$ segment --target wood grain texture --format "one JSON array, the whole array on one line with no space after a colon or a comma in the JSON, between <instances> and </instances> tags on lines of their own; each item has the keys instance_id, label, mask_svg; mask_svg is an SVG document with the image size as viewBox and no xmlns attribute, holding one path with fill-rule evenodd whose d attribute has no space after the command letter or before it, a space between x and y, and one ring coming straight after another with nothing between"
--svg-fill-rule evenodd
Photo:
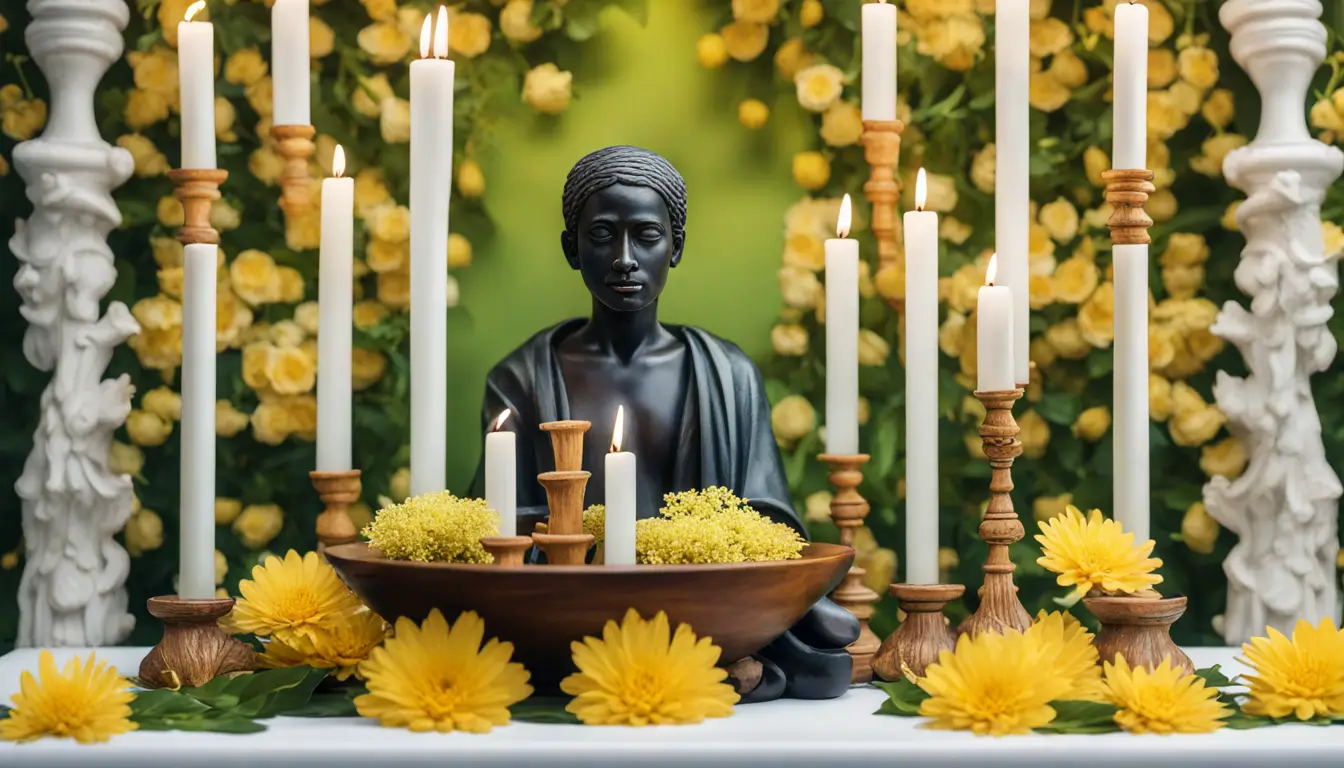
<instances>
[{"instance_id":1,"label":"wood grain texture","mask_svg":"<svg viewBox=\"0 0 1344 768\"><path fill-rule=\"evenodd\" d=\"M1108 223L1113 243L1117 245L1145 245L1151 242L1149 230L1154 223L1143 208L1149 197L1156 189L1152 181L1156 175L1151 170L1110 170L1103 172L1102 177L1106 182L1105 199L1115 207Z\"/></svg>"},{"instance_id":2,"label":"wood grain texture","mask_svg":"<svg viewBox=\"0 0 1344 768\"><path fill-rule=\"evenodd\" d=\"M362 492L361 474L359 470L332 472L310 471L310 480L324 506L324 510L317 519L316 526L319 553L324 552L327 547L358 541L358 531L348 513L350 506L358 501Z\"/></svg>"},{"instance_id":3,"label":"wood grain texture","mask_svg":"<svg viewBox=\"0 0 1344 768\"><path fill-rule=\"evenodd\" d=\"M310 187L309 162L315 151L314 137L316 132L312 125L278 125L271 128L271 135L276 143L276 153L286 161L280 178L281 192L280 206L287 216L295 216L301 214L309 207Z\"/></svg>"},{"instance_id":4,"label":"wood grain texture","mask_svg":"<svg viewBox=\"0 0 1344 768\"><path fill-rule=\"evenodd\" d=\"M863 479L862 468L871 458L866 454L843 455L823 454L817 457L830 466L829 482L836 489L830 507L831 518L840 531L840 543L852 548L857 530L862 526L870 510L870 505L857 490ZM872 677L871 660L881 643L868 623L881 596L865 585L866 570L854 564L849 570L840 586L831 596L832 600L855 615L860 621L860 634L857 640L845 648L853 658L854 666L851 681L855 684L867 683Z\"/></svg>"},{"instance_id":5,"label":"wood grain texture","mask_svg":"<svg viewBox=\"0 0 1344 768\"><path fill-rule=\"evenodd\" d=\"M148 599L148 613L164 622L164 637L143 660L139 669L139 676L148 686L162 688L197 687L219 675L250 671L256 667L256 656L250 647L220 629L217 622L233 609L234 599L185 600L175 596L164 596Z\"/></svg>"},{"instance_id":6,"label":"wood grain texture","mask_svg":"<svg viewBox=\"0 0 1344 768\"><path fill-rule=\"evenodd\" d=\"M540 429L550 434L555 460L555 468L557 472L572 472L582 470L583 439L585 434L591 427L591 422L578 420L566 420L539 424Z\"/></svg>"},{"instance_id":7,"label":"wood grain texture","mask_svg":"<svg viewBox=\"0 0 1344 768\"><path fill-rule=\"evenodd\" d=\"M524 557L533 544L531 536L496 536L481 538L480 543L485 550L492 555L495 564L502 566L520 566L524 564Z\"/></svg>"},{"instance_id":8,"label":"wood grain texture","mask_svg":"<svg viewBox=\"0 0 1344 768\"><path fill-rule=\"evenodd\" d=\"M1122 596L1083 598L1084 606L1101 622L1101 628L1094 640L1101 662L1114 661L1116 654L1122 654L1131 668L1142 666L1151 670L1159 666L1164 659L1169 658L1173 667L1178 667L1188 674L1195 672L1193 663L1169 636L1170 627L1186 612L1187 600L1184 596L1169 597L1157 600Z\"/></svg>"},{"instance_id":9,"label":"wood grain texture","mask_svg":"<svg viewBox=\"0 0 1344 768\"><path fill-rule=\"evenodd\" d=\"M184 212L184 224L179 230L177 239L184 245L197 244L219 244L220 234L210 225L210 213L213 202L221 198L219 187L227 180L228 171L216 169L173 169L167 173L174 186L174 197L182 204Z\"/></svg>"},{"instance_id":10,"label":"wood grain texture","mask_svg":"<svg viewBox=\"0 0 1344 768\"><path fill-rule=\"evenodd\" d=\"M903 238L901 218L896 214L902 185L894 172L899 162L902 133L905 126L901 120L889 121L864 121L861 142L864 148L865 160L870 167L870 176L864 187L864 194L872 209L871 226L878 249L877 270L895 268L903 272L902 243ZM889 302L898 312L902 310L903 300L896 299Z\"/></svg>"},{"instance_id":11,"label":"wood grain texture","mask_svg":"<svg viewBox=\"0 0 1344 768\"><path fill-rule=\"evenodd\" d=\"M933 585L893 584L889 589L891 595L896 598L906 617L897 630L886 638L872 660L873 673L882 680L895 681L904 677L906 668L915 676L923 676L928 666L937 661L942 650L951 651L955 649L957 635L949 625L943 611L948 603L961 597L966 589L963 585L937 584Z\"/></svg>"}]
</instances>

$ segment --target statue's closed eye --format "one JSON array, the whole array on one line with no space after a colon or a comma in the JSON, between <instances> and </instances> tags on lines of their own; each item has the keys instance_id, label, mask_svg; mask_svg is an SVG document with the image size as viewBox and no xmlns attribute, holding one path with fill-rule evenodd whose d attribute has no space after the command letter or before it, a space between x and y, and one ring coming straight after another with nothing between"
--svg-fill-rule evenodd
<instances>
[{"instance_id":1,"label":"statue's closed eye","mask_svg":"<svg viewBox=\"0 0 1344 768\"><path fill-rule=\"evenodd\" d=\"M608 225L602 224L597 224L589 230L590 239L595 242L603 243L612 239L613 235L613 231Z\"/></svg>"},{"instance_id":2,"label":"statue's closed eye","mask_svg":"<svg viewBox=\"0 0 1344 768\"><path fill-rule=\"evenodd\" d=\"M638 237L645 242L655 243L661 240L663 236L663 231L661 227L657 225L648 225L641 228L638 232Z\"/></svg>"}]
</instances>

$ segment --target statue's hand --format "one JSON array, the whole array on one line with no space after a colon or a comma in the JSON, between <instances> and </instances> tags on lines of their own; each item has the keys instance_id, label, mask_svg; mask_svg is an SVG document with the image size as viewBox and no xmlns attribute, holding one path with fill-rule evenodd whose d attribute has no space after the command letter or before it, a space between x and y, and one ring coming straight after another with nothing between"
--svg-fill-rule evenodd
<instances>
[{"instance_id":1,"label":"statue's hand","mask_svg":"<svg viewBox=\"0 0 1344 768\"><path fill-rule=\"evenodd\" d=\"M857 640L861 629L858 619L849 611L826 598L821 598L802 619L791 628L791 632L803 643L814 648L832 650L845 648Z\"/></svg>"}]
</instances>

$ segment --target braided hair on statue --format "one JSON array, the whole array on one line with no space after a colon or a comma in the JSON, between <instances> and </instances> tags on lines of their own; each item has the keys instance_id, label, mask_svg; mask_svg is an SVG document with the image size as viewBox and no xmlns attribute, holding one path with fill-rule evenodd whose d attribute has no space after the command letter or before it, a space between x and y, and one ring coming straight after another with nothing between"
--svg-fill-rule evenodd
<instances>
[{"instance_id":1,"label":"braided hair on statue","mask_svg":"<svg viewBox=\"0 0 1344 768\"><path fill-rule=\"evenodd\" d=\"M569 172L564 186L562 206L566 230L573 235L577 235L580 214L588 199L596 192L617 184L647 187L658 193L668 208L673 240L679 247L684 242L687 211L687 188L684 180L677 170L662 156L649 150L631 146L612 146L591 153L579 160Z\"/></svg>"}]
</instances>

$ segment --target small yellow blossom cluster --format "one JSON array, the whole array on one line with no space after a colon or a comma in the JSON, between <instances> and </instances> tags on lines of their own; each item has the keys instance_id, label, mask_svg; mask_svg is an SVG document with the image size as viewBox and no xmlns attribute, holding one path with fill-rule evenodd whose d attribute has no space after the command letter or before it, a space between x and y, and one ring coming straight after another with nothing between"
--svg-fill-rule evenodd
<instances>
[{"instance_id":1,"label":"small yellow blossom cluster","mask_svg":"<svg viewBox=\"0 0 1344 768\"><path fill-rule=\"evenodd\" d=\"M371 545L389 559L423 562L452 562L489 564L492 558L480 545L480 538L497 535L499 527L499 517L483 499L459 498L445 491L409 498L404 502L380 509L373 522L362 531Z\"/></svg>"},{"instance_id":2,"label":"small yellow blossom cluster","mask_svg":"<svg viewBox=\"0 0 1344 768\"><path fill-rule=\"evenodd\" d=\"M596 546L602 544L605 538L605 505L591 505L584 510L582 517L582 525L583 533L593 535Z\"/></svg>"},{"instance_id":3,"label":"small yellow blossom cluster","mask_svg":"<svg viewBox=\"0 0 1344 768\"><path fill-rule=\"evenodd\" d=\"M16 84L8 84L0 88L0 133L16 141L24 141L32 138L46 125L47 105L43 100L25 94L24 89Z\"/></svg>"},{"instance_id":4,"label":"small yellow blossom cluster","mask_svg":"<svg viewBox=\"0 0 1344 768\"><path fill-rule=\"evenodd\" d=\"M980 11L970 0L908 0L905 6L907 16L898 27L902 34L913 34L918 54L934 59L943 68L956 72L963 72L972 68L983 52L986 41L986 33Z\"/></svg>"},{"instance_id":5,"label":"small yellow blossom cluster","mask_svg":"<svg viewBox=\"0 0 1344 768\"><path fill-rule=\"evenodd\" d=\"M1311 126L1319 131L1318 138L1324 143L1344 143L1344 87L1338 87L1332 93L1328 94L1315 103L1310 112L1310 120Z\"/></svg>"},{"instance_id":6,"label":"small yellow blossom cluster","mask_svg":"<svg viewBox=\"0 0 1344 768\"><path fill-rule=\"evenodd\" d=\"M798 532L786 524L772 522L758 513L725 487L712 487L699 491L690 491L666 495L660 517L638 521L636 525L636 555L638 562L648 564L686 564L769 561L800 558L804 542Z\"/></svg>"}]
</instances>

